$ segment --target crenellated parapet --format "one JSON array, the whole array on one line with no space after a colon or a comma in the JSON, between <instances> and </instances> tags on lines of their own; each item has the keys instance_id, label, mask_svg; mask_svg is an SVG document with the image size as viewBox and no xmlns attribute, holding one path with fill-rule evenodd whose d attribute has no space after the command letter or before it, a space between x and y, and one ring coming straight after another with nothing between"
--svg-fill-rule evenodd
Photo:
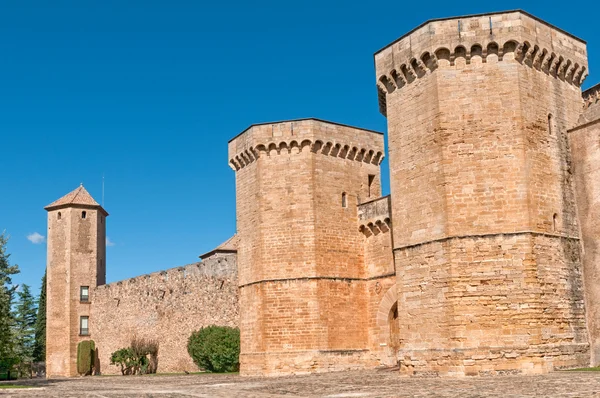
<instances>
[{"instance_id":1,"label":"crenellated parapet","mask_svg":"<svg viewBox=\"0 0 600 398\"><path fill-rule=\"evenodd\" d=\"M232 168L237 171L251 164L261 157L267 157L285 154L297 154L306 151L326 156L378 165L384 160L383 137L382 133L314 119L297 120L251 126L229 142L229 163Z\"/></svg>"},{"instance_id":2,"label":"crenellated parapet","mask_svg":"<svg viewBox=\"0 0 600 398\"><path fill-rule=\"evenodd\" d=\"M600 83L584 91L582 95L584 104L583 109L578 121L578 126L573 129L574 130L586 127L590 123L596 123L600 118Z\"/></svg>"},{"instance_id":3,"label":"crenellated parapet","mask_svg":"<svg viewBox=\"0 0 600 398\"><path fill-rule=\"evenodd\" d=\"M358 206L358 215L359 231L368 237L382 233L390 232L391 228L390 205L390 197L389 195L367 202L363 203Z\"/></svg>"},{"instance_id":4,"label":"crenellated parapet","mask_svg":"<svg viewBox=\"0 0 600 398\"><path fill-rule=\"evenodd\" d=\"M384 157L383 151L379 150L377 152L373 149L367 148L361 148L338 142L325 141L318 139L316 141L306 140L299 142L295 140L277 143L273 142L265 144L259 144L235 155L229 162L231 167L236 171L252 163L262 156L272 156L279 155L283 153L292 154L308 151L318 154L378 165L383 161Z\"/></svg>"},{"instance_id":5,"label":"crenellated parapet","mask_svg":"<svg viewBox=\"0 0 600 398\"><path fill-rule=\"evenodd\" d=\"M600 84L598 84L583 92L584 106L586 109L598 103L600 103Z\"/></svg>"},{"instance_id":6,"label":"crenellated parapet","mask_svg":"<svg viewBox=\"0 0 600 398\"><path fill-rule=\"evenodd\" d=\"M386 96L433 73L439 68L461 68L472 63L505 62L517 62L524 66L551 76L575 87L580 87L588 74L587 56L585 42L522 11L512 11L503 13L479 15L429 21L409 33L375 54L375 61L380 110L382 114L386 114L387 100Z\"/></svg>"}]
</instances>

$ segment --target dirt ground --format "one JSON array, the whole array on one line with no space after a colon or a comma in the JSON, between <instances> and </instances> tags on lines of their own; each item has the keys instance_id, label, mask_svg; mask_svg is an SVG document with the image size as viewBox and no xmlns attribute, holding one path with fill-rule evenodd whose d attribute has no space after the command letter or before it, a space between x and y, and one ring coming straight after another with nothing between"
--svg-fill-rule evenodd
<instances>
[{"instance_id":1,"label":"dirt ground","mask_svg":"<svg viewBox=\"0 0 600 398\"><path fill-rule=\"evenodd\" d=\"M102 398L125 397L234 397L238 398L253 397L326 397L330 398L387 397L457 397L465 398L486 397L596 397L600 398L600 372L559 372L541 376L521 376L481 377L457 379L439 378L404 378L392 371L361 371L275 378L246 378L235 375L222 375L208 374L177 376L170 375L90 377L49 381L43 380L19 381L21 385L32 385L32 389L12 390L0 389L0 397L98 397Z\"/></svg>"}]
</instances>

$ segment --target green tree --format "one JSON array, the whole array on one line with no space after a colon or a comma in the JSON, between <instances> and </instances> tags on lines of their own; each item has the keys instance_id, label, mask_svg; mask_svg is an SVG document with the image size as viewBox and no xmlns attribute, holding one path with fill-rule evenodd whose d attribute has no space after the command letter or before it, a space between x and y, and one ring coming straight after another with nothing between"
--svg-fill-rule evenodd
<instances>
[{"instance_id":1,"label":"green tree","mask_svg":"<svg viewBox=\"0 0 600 398\"><path fill-rule=\"evenodd\" d=\"M19 270L17 265L10 265L9 259L10 255L7 252L8 237L4 231L0 236L0 359L8 361L15 356L14 347L13 325L14 321L11 309L13 295L16 288L12 283L11 275L17 274Z\"/></svg>"},{"instance_id":2,"label":"green tree","mask_svg":"<svg viewBox=\"0 0 600 398\"><path fill-rule=\"evenodd\" d=\"M46 282L47 272L43 275L41 290L38 302L38 309L35 330L35 338L33 356L35 361L45 361L46 345Z\"/></svg>"},{"instance_id":3,"label":"green tree","mask_svg":"<svg viewBox=\"0 0 600 398\"><path fill-rule=\"evenodd\" d=\"M37 310L34 298L28 285L24 284L18 292L18 300L15 307L14 320L14 333L16 340L16 354L21 362L29 362L33 361L33 356L35 337L35 329Z\"/></svg>"}]
</instances>

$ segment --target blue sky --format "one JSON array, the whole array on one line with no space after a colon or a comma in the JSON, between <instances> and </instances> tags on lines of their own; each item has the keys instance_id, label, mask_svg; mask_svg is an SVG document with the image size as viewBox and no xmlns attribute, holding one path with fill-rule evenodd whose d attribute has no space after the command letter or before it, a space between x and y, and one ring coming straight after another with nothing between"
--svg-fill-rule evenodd
<instances>
[{"instance_id":1,"label":"blue sky","mask_svg":"<svg viewBox=\"0 0 600 398\"><path fill-rule=\"evenodd\" d=\"M113 245L107 248L107 278L109 282L197 261L198 254L208 251L235 232L234 172L227 166L227 141L253 123L303 117L317 117L385 132L387 122L378 112L372 53L428 19L521 8L587 40L591 73L583 88L600 81L594 70L600 66L600 38L597 34L597 17L600 7L591 2L584 6L556 6L546 1L429 2L333 1L133 1L3 1L0 6L0 229L10 234L9 251L22 272L14 281L31 285L37 293L46 261L46 246L43 238L28 240L32 233L46 236L46 205L84 183L92 195L100 202L102 175L106 178L105 206L110 215L106 230ZM385 181L387 177L387 163L383 163Z\"/></svg>"}]
</instances>

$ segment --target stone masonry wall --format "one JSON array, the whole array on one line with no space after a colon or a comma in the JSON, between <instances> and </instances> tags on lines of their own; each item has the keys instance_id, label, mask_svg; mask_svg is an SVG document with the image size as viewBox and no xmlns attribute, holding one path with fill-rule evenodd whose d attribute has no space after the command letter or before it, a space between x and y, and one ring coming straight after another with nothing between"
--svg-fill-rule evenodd
<instances>
[{"instance_id":1,"label":"stone masonry wall","mask_svg":"<svg viewBox=\"0 0 600 398\"><path fill-rule=\"evenodd\" d=\"M213 325L239 327L239 313L236 254L217 254L202 261L202 262L138 277L97 287L91 293L90 339L94 340L99 351L100 369L101 374L120 374L119 367L110 364L110 354L121 348L128 347L133 336L157 339L160 343L158 359L158 372L171 372L196 371L197 368L187 352L187 341L192 332L204 326Z\"/></svg>"},{"instance_id":2,"label":"stone masonry wall","mask_svg":"<svg viewBox=\"0 0 600 398\"><path fill-rule=\"evenodd\" d=\"M583 242L584 253L583 257L588 329L590 334L591 356L592 365L597 366L600 362L600 287L598 283L600 276L600 84L584 93L585 107L579 121L579 125L568 132L573 159L573 173L576 184L578 211Z\"/></svg>"},{"instance_id":3,"label":"stone masonry wall","mask_svg":"<svg viewBox=\"0 0 600 398\"><path fill-rule=\"evenodd\" d=\"M396 253L399 299L407 316L400 318L400 358L403 372L411 374L474 375L512 373L540 373L552 370L587 365L589 358L582 286L579 241L540 234L499 235L486 237L456 238L411 247Z\"/></svg>"}]
</instances>

